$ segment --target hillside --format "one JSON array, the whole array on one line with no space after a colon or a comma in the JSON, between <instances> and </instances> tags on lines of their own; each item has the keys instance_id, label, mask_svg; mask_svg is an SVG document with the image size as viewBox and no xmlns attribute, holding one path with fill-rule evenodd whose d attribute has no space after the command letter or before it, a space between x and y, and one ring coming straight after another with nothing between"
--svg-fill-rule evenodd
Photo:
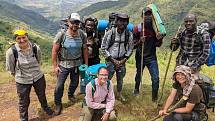
<instances>
[{"instance_id":1,"label":"hillside","mask_svg":"<svg viewBox=\"0 0 215 121\"><path fill-rule=\"evenodd\" d=\"M101 9L101 10L94 13L92 15L97 17L98 18L108 18L108 14L112 12L122 12L127 13L130 17L130 21L135 24L137 24L141 21L141 17L140 17L142 9L147 5L151 3L155 3L158 7L163 20L167 30L167 37L164 39L169 41L169 37L173 36L177 30L178 26L182 23L183 23L183 18L186 14L190 12L196 14L198 18L198 22L208 19L209 20L215 20L215 13L212 11L215 11L214 3L215 1L213 0L163 0L130 0L127 5L123 6L114 6L110 8L105 9ZM167 46L169 42L165 41L165 45ZM87 11L88 7L84 9ZM98 9L101 6L97 6ZM90 7L89 10L91 9Z\"/></svg>"},{"instance_id":2,"label":"hillside","mask_svg":"<svg viewBox=\"0 0 215 121\"><path fill-rule=\"evenodd\" d=\"M20 22L20 21L5 17L1 17L0 15L0 71L3 71L4 69L5 53L6 51L10 46L9 42L14 42L12 33L15 27L20 26L25 28L29 28L31 27L23 22ZM53 38L49 35L43 34L45 33L40 33L32 29L28 30L30 41L37 43L39 45L40 45L42 52L43 56L42 54L43 59L42 57L44 63L50 63L51 47L52 40ZM15 23L17 24L14 24Z\"/></svg>"},{"instance_id":3,"label":"hillside","mask_svg":"<svg viewBox=\"0 0 215 121\"><path fill-rule=\"evenodd\" d=\"M10 18L24 22L29 25L35 29L37 29L41 31L52 33L56 32L56 30L58 26L57 24L50 21L41 15L31 10L28 10L20 7L14 4L11 4L7 2L1 1L0 2L0 16L2 16Z\"/></svg>"},{"instance_id":4,"label":"hillside","mask_svg":"<svg viewBox=\"0 0 215 121\"><path fill-rule=\"evenodd\" d=\"M50 20L57 21L61 19L63 17L67 16L72 13L70 12L75 12L79 11L84 8L98 2L107 1L113 1L111 0L0 0L1 1L6 1L11 3L16 4L24 8L29 9L41 14L42 15Z\"/></svg>"}]
</instances>

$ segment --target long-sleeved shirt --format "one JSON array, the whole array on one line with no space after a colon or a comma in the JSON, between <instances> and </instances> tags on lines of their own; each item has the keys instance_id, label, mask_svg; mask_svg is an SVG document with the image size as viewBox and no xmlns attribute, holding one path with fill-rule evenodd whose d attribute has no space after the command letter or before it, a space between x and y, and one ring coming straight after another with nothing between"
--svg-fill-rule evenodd
<instances>
[{"instance_id":1,"label":"long-sleeved shirt","mask_svg":"<svg viewBox=\"0 0 215 121\"><path fill-rule=\"evenodd\" d=\"M105 58L109 58L107 57L112 56L114 58L120 58L124 57L129 58L131 56L133 49L134 46L133 41L133 36L131 32L129 32L129 36L127 45L125 48L125 43L126 39L125 41L126 36L125 31L122 33L121 34L117 32L117 28L112 28L112 29L108 31L104 36L103 40L102 41L101 47L102 53ZM112 39L112 34L116 34L115 35L115 40L110 40ZM109 45L110 45L111 41L115 41L113 42L113 46L112 44L110 48ZM114 33L113 31L114 31L116 32ZM112 30L114 29L116 30Z\"/></svg>"},{"instance_id":2,"label":"long-sleeved shirt","mask_svg":"<svg viewBox=\"0 0 215 121\"><path fill-rule=\"evenodd\" d=\"M197 32L197 31L192 34L188 34L186 30L179 34L179 39L177 43L176 41L176 48L180 47L180 51L177 57L176 62L177 65L185 65L190 66L193 64L197 64L198 66L199 67L205 63L206 62L209 55L210 49L210 41L211 41L209 33L207 31L203 31L202 33Z\"/></svg>"},{"instance_id":3,"label":"long-sleeved shirt","mask_svg":"<svg viewBox=\"0 0 215 121\"><path fill-rule=\"evenodd\" d=\"M113 89L113 85L111 81L110 82L109 88L108 90L107 83L107 82L102 85L100 85L98 84L98 80L96 77L95 81L96 91L94 93L94 97L92 94L92 84L90 83L87 84L86 89L86 94L85 98L87 106L93 109L100 109L105 108L106 110L106 112L110 113L113 109L114 108L115 98ZM106 101L106 102L104 105L103 102Z\"/></svg>"},{"instance_id":4,"label":"long-sleeved shirt","mask_svg":"<svg viewBox=\"0 0 215 121\"><path fill-rule=\"evenodd\" d=\"M41 53L40 49L36 44L37 48L37 55L36 53L37 59L34 55L31 43L30 44L29 42L30 46L29 50L28 50L24 52L18 45L19 44L15 44L15 46L17 50L18 54L18 58L15 64L15 58L13 53L12 48L9 48L6 53L6 70L15 77L15 81L21 84L32 84L38 80L43 76L43 74L40 69L39 64L41 57ZM26 53L28 54L25 54Z\"/></svg>"}]
</instances>

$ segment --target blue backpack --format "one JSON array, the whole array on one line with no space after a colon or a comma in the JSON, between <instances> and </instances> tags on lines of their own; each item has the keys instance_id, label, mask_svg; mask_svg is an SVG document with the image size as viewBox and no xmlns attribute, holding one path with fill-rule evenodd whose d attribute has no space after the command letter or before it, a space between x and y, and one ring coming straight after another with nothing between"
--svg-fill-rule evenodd
<instances>
[{"instance_id":1,"label":"blue backpack","mask_svg":"<svg viewBox=\"0 0 215 121\"><path fill-rule=\"evenodd\" d=\"M207 66L210 66L215 65L215 39L213 38L210 45L210 53L208 59L206 63Z\"/></svg>"}]
</instances>

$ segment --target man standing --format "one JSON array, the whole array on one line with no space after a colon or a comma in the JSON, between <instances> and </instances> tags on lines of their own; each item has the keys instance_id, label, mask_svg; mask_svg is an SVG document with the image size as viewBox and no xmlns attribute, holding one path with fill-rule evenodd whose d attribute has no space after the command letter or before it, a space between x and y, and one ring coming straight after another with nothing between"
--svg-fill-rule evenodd
<instances>
[{"instance_id":1,"label":"man standing","mask_svg":"<svg viewBox=\"0 0 215 121\"><path fill-rule=\"evenodd\" d=\"M48 115L52 115L54 113L53 112L49 106L48 106L45 93L46 84L44 75L41 71L39 65L41 58L41 52L39 46L33 43L29 42L27 30L19 29L14 32L15 40L16 40L16 44L9 48L6 53L6 70L10 72L10 74L14 76L15 77L17 92L19 99L19 109L20 117L21 121L28 121L28 109L30 102L30 94L32 86L33 86L42 108Z\"/></svg>"},{"instance_id":2,"label":"man standing","mask_svg":"<svg viewBox=\"0 0 215 121\"><path fill-rule=\"evenodd\" d=\"M142 15L141 15L144 22L145 23L140 23L139 25L134 28L134 41L136 49L135 59L136 61L136 65L137 71L136 69L135 84L135 88L133 92L134 97L135 96L139 94L139 90L141 78L141 74L145 66L147 67L151 76L152 86L152 101L154 102L156 101L158 97L159 81L159 72L157 60L156 51L156 47L160 47L161 46L163 37L158 34L156 35L154 28L153 30L152 20L153 14L152 16L152 11L150 8L146 7L142 12ZM143 56L142 53L142 47L144 48L143 50ZM144 29L144 32L143 34L143 31ZM141 66L142 63L142 68Z\"/></svg>"},{"instance_id":3,"label":"man standing","mask_svg":"<svg viewBox=\"0 0 215 121\"><path fill-rule=\"evenodd\" d=\"M84 22L85 30L85 31L87 35L87 39L88 55L88 64L89 66L97 64L101 63L100 62L99 53L99 49L101 45L101 38L98 33L97 30L97 19L92 17L87 17Z\"/></svg>"},{"instance_id":4,"label":"man standing","mask_svg":"<svg viewBox=\"0 0 215 121\"><path fill-rule=\"evenodd\" d=\"M197 26L197 19L195 15L193 14L188 14L184 19L185 29L180 33L179 33L177 38L173 38L173 39L170 46L173 51L177 50L180 46L180 50L178 55L176 59L176 66L183 65L191 67L193 73L199 74L197 73L199 72L201 65L202 65L206 62L209 55L210 49L210 40L211 42L210 36L207 30L205 29L198 29Z\"/></svg>"},{"instance_id":5,"label":"man standing","mask_svg":"<svg viewBox=\"0 0 215 121\"><path fill-rule=\"evenodd\" d=\"M116 71L117 83L117 96L120 100L125 101L125 99L122 95L123 78L124 78L126 72L125 63L131 55L132 54L133 46L133 36L131 32L130 32L126 29L129 22L129 18L127 14L121 13L120 13L116 15L116 28L114 27L107 32L104 36L101 47L102 51L103 54L106 59L106 62L109 73L110 71L109 79L111 79L112 78L115 71Z\"/></svg>"},{"instance_id":6,"label":"man standing","mask_svg":"<svg viewBox=\"0 0 215 121\"><path fill-rule=\"evenodd\" d=\"M63 95L64 88L64 84L69 74L70 74L70 77L71 81L69 85L68 94L68 99L73 102L75 101L74 93L78 85L79 81L79 75L78 66L79 66L84 63L83 62L83 58L86 65L87 63L88 65L88 52L86 44L86 37L85 33L81 30L79 29L80 27L80 17L78 13L72 13L66 21L68 25L68 28L65 33L64 31L60 31L56 36L54 40L54 42L52 50L52 58L54 71L57 76L57 82L54 95L54 98L56 106L56 113L58 116L61 112L62 108L62 101L61 99ZM57 64L57 58L59 62Z\"/></svg>"},{"instance_id":7,"label":"man standing","mask_svg":"<svg viewBox=\"0 0 215 121\"><path fill-rule=\"evenodd\" d=\"M83 105L83 115L81 115L80 120L81 121L91 121L92 119L92 117L101 119L102 121L115 120L116 120L116 117L114 109L113 111L115 100L115 99L113 87L112 81L108 80L108 71L106 67L100 67L98 70L97 78L86 85L86 92L85 101ZM95 115L96 114L98 115ZM96 116L98 117L95 117Z\"/></svg>"}]
</instances>

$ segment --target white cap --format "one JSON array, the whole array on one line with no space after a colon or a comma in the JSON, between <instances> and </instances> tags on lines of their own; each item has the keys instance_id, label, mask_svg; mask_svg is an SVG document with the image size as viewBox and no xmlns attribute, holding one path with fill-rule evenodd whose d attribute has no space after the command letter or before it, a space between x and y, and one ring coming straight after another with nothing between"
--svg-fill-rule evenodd
<instances>
[{"instance_id":1,"label":"white cap","mask_svg":"<svg viewBox=\"0 0 215 121\"><path fill-rule=\"evenodd\" d=\"M78 13L73 13L69 16L69 20L72 21L76 20L81 21L80 16Z\"/></svg>"}]
</instances>

